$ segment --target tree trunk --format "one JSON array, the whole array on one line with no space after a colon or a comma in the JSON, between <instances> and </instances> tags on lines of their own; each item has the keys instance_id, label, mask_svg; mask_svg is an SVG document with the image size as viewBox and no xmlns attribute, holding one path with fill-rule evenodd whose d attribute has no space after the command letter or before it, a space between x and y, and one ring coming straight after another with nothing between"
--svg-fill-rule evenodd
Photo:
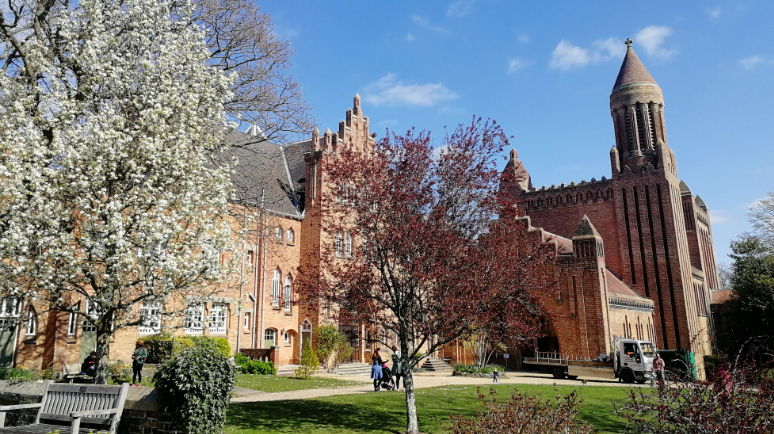
<instances>
[{"instance_id":1,"label":"tree trunk","mask_svg":"<svg viewBox=\"0 0 774 434\"><path fill-rule=\"evenodd\" d=\"M406 434L418 434L418 421L416 407L415 393L413 381L412 369L405 369L404 380L405 397L406 401L407 415L407 427Z\"/></svg>"},{"instance_id":2,"label":"tree trunk","mask_svg":"<svg viewBox=\"0 0 774 434\"><path fill-rule=\"evenodd\" d=\"M109 373L109 367L108 363L109 359L109 349L110 339L112 335L112 321L103 320L97 328L97 335L96 355L97 361L95 380L94 379L95 384L107 384Z\"/></svg>"}]
</instances>

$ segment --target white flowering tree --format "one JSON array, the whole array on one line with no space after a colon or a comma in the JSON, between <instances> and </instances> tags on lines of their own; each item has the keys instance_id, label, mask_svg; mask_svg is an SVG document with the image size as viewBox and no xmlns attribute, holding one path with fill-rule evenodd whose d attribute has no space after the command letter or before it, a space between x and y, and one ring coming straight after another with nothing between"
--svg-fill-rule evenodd
<instances>
[{"instance_id":1,"label":"white flowering tree","mask_svg":"<svg viewBox=\"0 0 774 434\"><path fill-rule=\"evenodd\" d=\"M232 77L207 63L211 55L201 28L190 24L194 9L162 0L80 0L74 4L30 0L10 1L0 20L0 226L0 283L3 297L16 297L50 309L79 314L96 327L98 358L108 360L110 336L119 329L140 324L140 303L165 300L167 304L183 306L191 299L205 296L227 278L233 261L223 261L220 254L234 249L232 232L226 217L230 187L229 168L209 165L210 156L222 150L221 130L226 120L223 104L231 98ZM107 382L107 363L99 363L97 382ZM88 305L73 306L77 298Z\"/></svg>"}]
</instances>

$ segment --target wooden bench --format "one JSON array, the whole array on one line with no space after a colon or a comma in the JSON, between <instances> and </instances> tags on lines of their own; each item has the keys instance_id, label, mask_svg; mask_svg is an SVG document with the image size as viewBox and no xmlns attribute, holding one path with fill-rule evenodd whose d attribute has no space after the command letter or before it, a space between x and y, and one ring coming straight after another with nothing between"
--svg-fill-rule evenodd
<instances>
[{"instance_id":1,"label":"wooden bench","mask_svg":"<svg viewBox=\"0 0 774 434\"><path fill-rule=\"evenodd\" d=\"M57 384L47 381L41 403L0 406L0 433L44 434L58 430L62 433L83 434L102 432L116 434L128 391L129 384L117 386L67 384ZM6 411L25 409L39 408L35 423L31 425L16 427L5 427L5 421ZM81 423L88 424L88 428L80 428ZM71 427L68 432L67 427Z\"/></svg>"},{"instance_id":2,"label":"wooden bench","mask_svg":"<svg viewBox=\"0 0 774 434\"><path fill-rule=\"evenodd\" d=\"M81 374L81 364L76 363L74 364L63 365L61 378L67 380L72 384L75 379L84 380L93 380L94 377L85 374Z\"/></svg>"}]
</instances>

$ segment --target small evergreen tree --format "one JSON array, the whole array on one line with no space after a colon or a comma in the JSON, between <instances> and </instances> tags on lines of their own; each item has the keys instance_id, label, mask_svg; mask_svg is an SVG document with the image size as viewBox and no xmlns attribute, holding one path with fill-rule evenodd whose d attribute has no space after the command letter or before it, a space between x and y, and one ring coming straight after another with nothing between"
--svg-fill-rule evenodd
<instances>
[{"instance_id":1,"label":"small evergreen tree","mask_svg":"<svg viewBox=\"0 0 774 434\"><path fill-rule=\"evenodd\" d=\"M314 351L309 340L306 340L302 348L301 366L295 371L295 378L307 380L312 377L319 368L320 363L317 355Z\"/></svg>"}]
</instances>

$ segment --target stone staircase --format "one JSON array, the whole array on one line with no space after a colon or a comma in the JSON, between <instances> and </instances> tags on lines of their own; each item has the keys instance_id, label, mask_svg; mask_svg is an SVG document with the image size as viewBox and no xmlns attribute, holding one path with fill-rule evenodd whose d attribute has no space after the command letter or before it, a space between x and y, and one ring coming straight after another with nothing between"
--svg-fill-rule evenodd
<instances>
[{"instance_id":1,"label":"stone staircase","mask_svg":"<svg viewBox=\"0 0 774 434\"><path fill-rule=\"evenodd\" d=\"M371 365L366 363L347 363L339 365L336 369L332 370L334 374L343 375L366 375L370 376L371 370Z\"/></svg>"},{"instance_id":2,"label":"stone staircase","mask_svg":"<svg viewBox=\"0 0 774 434\"><path fill-rule=\"evenodd\" d=\"M277 371L276 375L278 376L289 377L293 376L295 374L295 370L301 365L289 364L287 365L282 365L278 367L277 366Z\"/></svg>"},{"instance_id":3,"label":"stone staircase","mask_svg":"<svg viewBox=\"0 0 774 434\"><path fill-rule=\"evenodd\" d=\"M454 369L446 362L440 358L436 358L430 357L422 364L421 368L429 372L446 374L447 375L451 375Z\"/></svg>"}]
</instances>

